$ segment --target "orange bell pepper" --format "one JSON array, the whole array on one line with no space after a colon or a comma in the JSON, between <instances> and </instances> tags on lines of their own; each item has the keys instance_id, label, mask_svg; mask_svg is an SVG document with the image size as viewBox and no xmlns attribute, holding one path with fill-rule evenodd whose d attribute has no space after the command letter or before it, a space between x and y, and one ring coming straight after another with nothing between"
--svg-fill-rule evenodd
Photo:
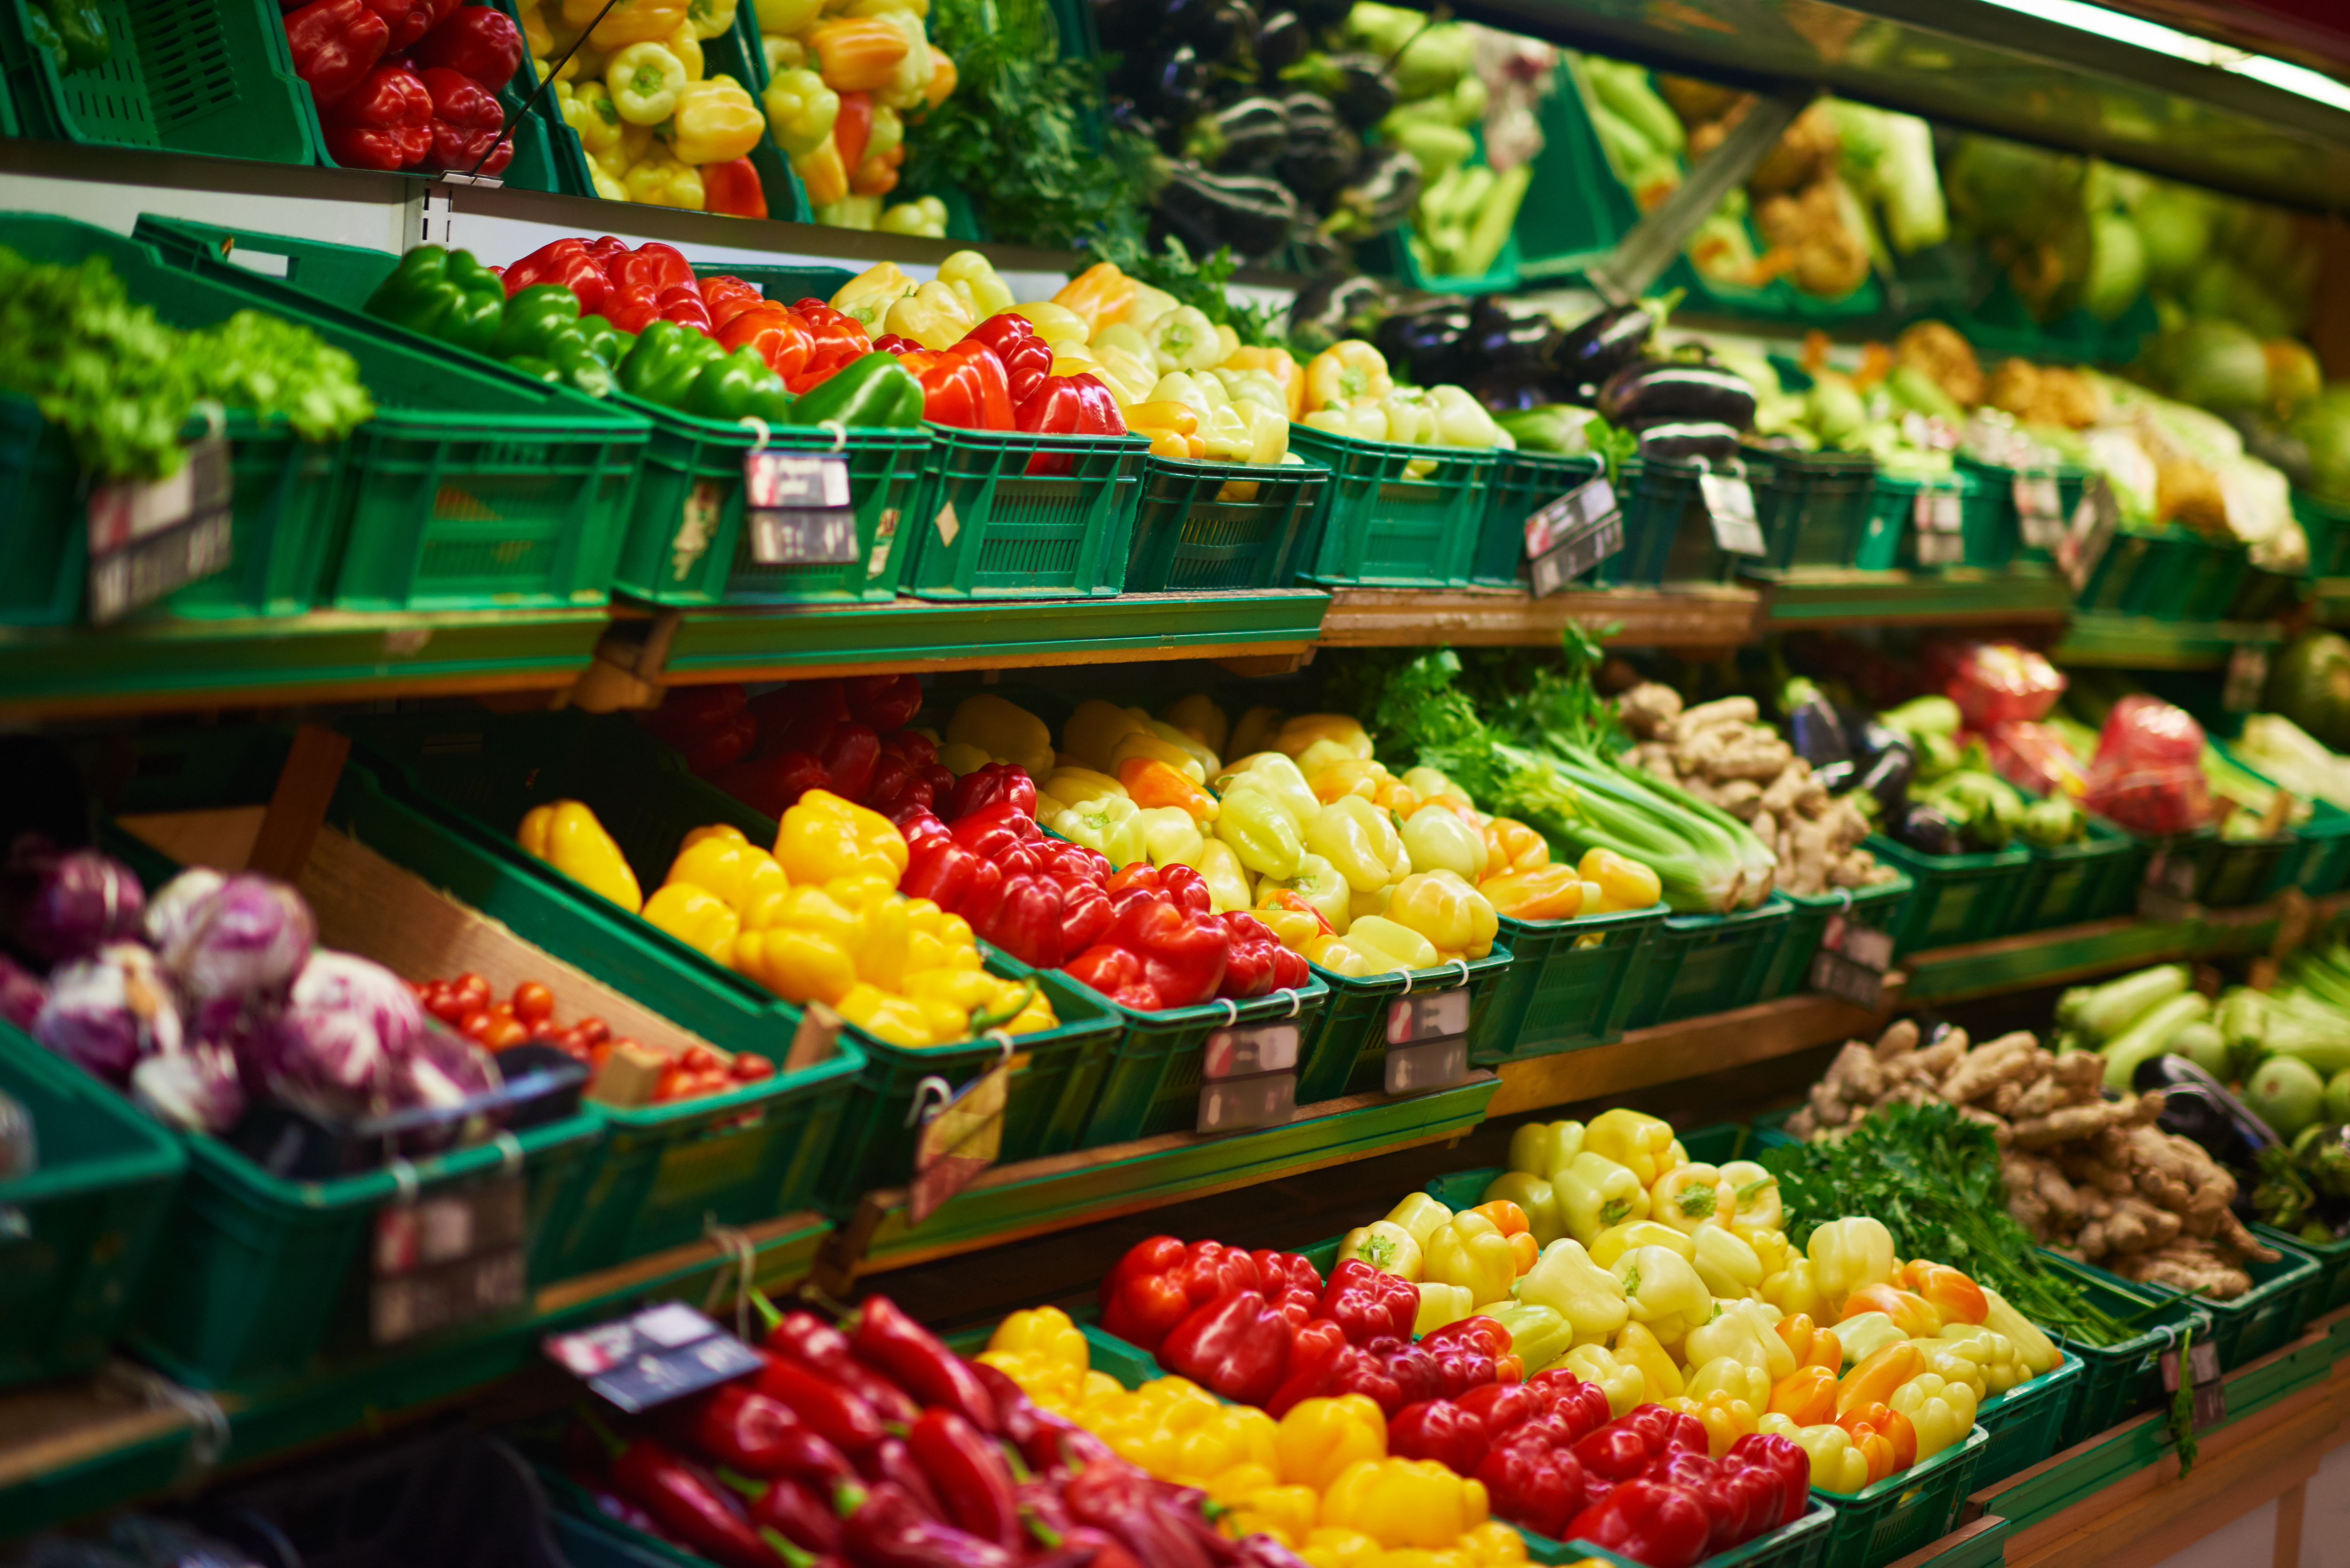
<instances>
[{"instance_id":1,"label":"orange bell pepper","mask_svg":"<svg viewBox=\"0 0 2350 1568\"><path fill-rule=\"evenodd\" d=\"M1212 820L1219 811L1215 802L1185 774L1169 763L1151 757L1130 756L1118 765L1118 778L1138 808L1175 806L1204 823Z\"/></svg>"},{"instance_id":2,"label":"orange bell pepper","mask_svg":"<svg viewBox=\"0 0 2350 1568\"><path fill-rule=\"evenodd\" d=\"M1055 294L1051 302L1073 312L1088 322L1088 335L1125 320L1137 294L1137 285L1111 263L1102 262L1086 269Z\"/></svg>"},{"instance_id":3,"label":"orange bell pepper","mask_svg":"<svg viewBox=\"0 0 2350 1568\"><path fill-rule=\"evenodd\" d=\"M1840 1414L1835 1423L1847 1432L1856 1446L1870 1456L1871 1481L1881 1479L1884 1475L1908 1469L1917 1460L1916 1429L1906 1416L1880 1403ZM1881 1473L1870 1445L1880 1442L1887 1445L1891 1461Z\"/></svg>"},{"instance_id":4,"label":"orange bell pepper","mask_svg":"<svg viewBox=\"0 0 2350 1568\"><path fill-rule=\"evenodd\" d=\"M1840 1380L1835 1407L1839 1425L1848 1411L1887 1403L1894 1390L1918 1374L1922 1365L1922 1355L1917 1345L1905 1340L1889 1344L1858 1364Z\"/></svg>"},{"instance_id":5,"label":"orange bell pepper","mask_svg":"<svg viewBox=\"0 0 2350 1568\"><path fill-rule=\"evenodd\" d=\"M1519 820L1495 816L1485 825L1484 831L1489 854L1488 875L1530 870L1552 864L1548 844L1539 832Z\"/></svg>"},{"instance_id":6,"label":"orange bell pepper","mask_svg":"<svg viewBox=\"0 0 2350 1568\"><path fill-rule=\"evenodd\" d=\"M1837 1380L1835 1369L1817 1366L1801 1366L1772 1388L1769 1411L1785 1416L1799 1426L1826 1425L1834 1418Z\"/></svg>"},{"instance_id":7,"label":"orange bell pepper","mask_svg":"<svg viewBox=\"0 0 2350 1568\"><path fill-rule=\"evenodd\" d=\"M1776 1332L1794 1355L1799 1366L1823 1367L1834 1374L1841 1367L1841 1345L1838 1336L1831 1330L1816 1326L1809 1314L1798 1313L1781 1319L1775 1326Z\"/></svg>"},{"instance_id":8,"label":"orange bell pepper","mask_svg":"<svg viewBox=\"0 0 2350 1568\"><path fill-rule=\"evenodd\" d=\"M878 17L842 17L818 24L806 36L807 46L826 86L839 93L877 91L889 85L910 47L906 32Z\"/></svg>"},{"instance_id":9,"label":"orange bell pepper","mask_svg":"<svg viewBox=\"0 0 2350 1568\"><path fill-rule=\"evenodd\" d=\"M1540 1246L1529 1231L1521 1231L1507 1237L1513 1250L1514 1271L1519 1275L1526 1274L1539 1259Z\"/></svg>"},{"instance_id":10,"label":"orange bell pepper","mask_svg":"<svg viewBox=\"0 0 2350 1568\"><path fill-rule=\"evenodd\" d=\"M1375 805L1394 813L1399 819L1408 819L1423 803L1419 794L1398 779L1390 778L1376 781L1370 798Z\"/></svg>"},{"instance_id":11,"label":"orange bell pepper","mask_svg":"<svg viewBox=\"0 0 2350 1568\"><path fill-rule=\"evenodd\" d=\"M1889 1284L1879 1283L1864 1286L1847 1297L1839 1313L1839 1322L1874 1312L1884 1313L1906 1336L1932 1336L1941 1325L1939 1314L1923 1297Z\"/></svg>"},{"instance_id":12,"label":"orange bell pepper","mask_svg":"<svg viewBox=\"0 0 2350 1568\"><path fill-rule=\"evenodd\" d=\"M1489 877L1478 886L1499 914L1523 921L1574 919L1582 910L1583 883L1575 867L1550 865Z\"/></svg>"},{"instance_id":13,"label":"orange bell pepper","mask_svg":"<svg viewBox=\"0 0 2350 1568\"><path fill-rule=\"evenodd\" d=\"M1943 1324L1981 1324L1988 1319L1989 1304L1979 1284L1955 1267L1917 1259L1904 1264L1896 1276L1899 1284L1925 1300L1938 1313Z\"/></svg>"},{"instance_id":14,"label":"orange bell pepper","mask_svg":"<svg viewBox=\"0 0 2350 1568\"><path fill-rule=\"evenodd\" d=\"M1495 1199L1474 1207L1471 1211L1480 1214L1490 1220L1504 1237L1529 1232L1529 1222L1522 1207L1508 1199Z\"/></svg>"}]
</instances>

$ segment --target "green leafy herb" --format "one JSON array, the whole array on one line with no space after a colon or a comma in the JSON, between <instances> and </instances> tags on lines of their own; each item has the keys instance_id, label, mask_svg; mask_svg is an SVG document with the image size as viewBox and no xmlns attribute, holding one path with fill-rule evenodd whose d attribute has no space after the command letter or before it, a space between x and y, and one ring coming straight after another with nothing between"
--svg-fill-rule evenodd
<instances>
[{"instance_id":1,"label":"green leafy herb","mask_svg":"<svg viewBox=\"0 0 2350 1568\"><path fill-rule=\"evenodd\" d=\"M1237 266L1229 246L1220 247L1208 256L1195 260L1178 237L1167 235L1160 250L1153 252L1139 244L1104 243L1104 255L1130 277L1171 295L1180 305L1195 306L1215 325L1231 327L1244 346L1271 346L1284 344L1284 311L1279 307L1231 300L1227 286Z\"/></svg>"},{"instance_id":2,"label":"green leafy herb","mask_svg":"<svg viewBox=\"0 0 2350 1568\"><path fill-rule=\"evenodd\" d=\"M2189 1358L2193 1342L2192 1323L2181 1327L2178 1346L2178 1382L2165 1413L2166 1424L2178 1448L2178 1476L2183 1479L2191 1469L2199 1453L2193 1416L2194 1407Z\"/></svg>"},{"instance_id":3,"label":"green leafy herb","mask_svg":"<svg viewBox=\"0 0 2350 1568\"><path fill-rule=\"evenodd\" d=\"M2039 1252L2028 1233L2009 1216L1996 1145L1989 1128L1963 1118L1946 1102L1921 1106L1887 1105L1842 1139L1777 1147L1763 1152L1759 1162L1778 1177L1789 1240L1801 1248L1818 1226L1850 1213L1874 1216L1891 1231L1898 1256L1942 1262L1996 1289L2031 1321L2088 1345L2111 1345L2137 1332L2085 1300L2077 1285Z\"/></svg>"}]
</instances>

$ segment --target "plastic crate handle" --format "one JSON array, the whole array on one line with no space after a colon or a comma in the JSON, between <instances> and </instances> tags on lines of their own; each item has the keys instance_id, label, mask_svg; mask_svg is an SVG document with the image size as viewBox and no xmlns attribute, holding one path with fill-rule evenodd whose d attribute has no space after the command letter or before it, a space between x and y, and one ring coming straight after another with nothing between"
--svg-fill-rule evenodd
<instances>
[{"instance_id":1,"label":"plastic crate handle","mask_svg":"<svg viewBox=\"0 0 2350 1568\"><path fill-rule=\"evenodd\" d=\"M917 1083L904 1127L910 1129L916 1127L923 1119L923 1109L930 1096L934 1092L938 1097L938 1108L941 1110L952 1100L954 1091L941 1076L927 1075ZM989 1029L981 1038L995 1043L1002 1054L994 1066L1001 1067L1008 1065L1016 1051L1014 1036L1001 1027Z\"/></svg>"},{"instance_id":2,"label":"plastic crate handle","mask_svg":"<svg viewBox=\"0 0 2350 1568\"><path fill-rule=\"evenodd\" d=\"M1457 959L1448 964L1440 966L1438 970L1427 971L1432 973L1440 973L1457 965L1461 971L1459 983L1466 985L1470 979L1470 970L1465 959ZM1416 990L1418 971L1407 975L1406 996Z\"/></svg>"}]
</instances>

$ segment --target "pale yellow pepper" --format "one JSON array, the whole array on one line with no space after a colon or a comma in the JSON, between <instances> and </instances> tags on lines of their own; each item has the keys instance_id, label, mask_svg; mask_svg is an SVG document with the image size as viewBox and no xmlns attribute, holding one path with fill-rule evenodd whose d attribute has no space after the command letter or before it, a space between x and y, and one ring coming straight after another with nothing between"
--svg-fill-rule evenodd
<instances>
[{"instance_id":1,"label":"pale yellow pepper","mask_svg":"<svg viewBox=\"0 0 2350 1568\"><path fill-rule=\"evenodd\" d=\"M1619 1107L1605 1111L1586 1125L1582 1149L1606 1157L1630 1170L1644 1189L1651 1188L1674 1161L1668 1157L1676 1143L1670 1125L1656 1117Z\"/></svg>"}]
</instances>

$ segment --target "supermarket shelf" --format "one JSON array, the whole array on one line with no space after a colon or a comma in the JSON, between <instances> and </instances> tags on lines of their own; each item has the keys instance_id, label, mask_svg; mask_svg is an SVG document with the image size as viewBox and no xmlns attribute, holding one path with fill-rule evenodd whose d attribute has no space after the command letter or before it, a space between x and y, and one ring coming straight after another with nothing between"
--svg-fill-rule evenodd
<instances>
[{"instance_id":1,"label":"supermarket shelf","mask_svg":"<svg viewBox=\"0 0 2350 1568\"><path fill-rule=\"evenodd\" d=\"M2072 588L2055 576L1960 571L1939 574L1824 569L1747 572L1763 587L1763 621L1773 629L1814 629L1869 624L1929 623L1938 626L2062 623L2071 614Z\"/></svg>"},{"instance_id":2,"label":"supermarket shelf","mask_svg":"<svg viewBox=\"0 0 2350 1568\"><path fill-rule=\"evenodd\" d=\"M870 1193L831 1243L818 1278L832 1289L860 1274L905 1267L1355 1160L1463 1137L1482 1120L1501 1084L1482 1071L1455 1087L1402 1099L1367 1094L1300 1107L1293 1123L1237 1135L1172 1134L993 1168L917 1228L910 1223L902 1189Z\"/></svg>"},{"instance_id":3,"label":"supermarket shelf","mask_svg":"<svg viewBox=\"0 0 2350 1568\"><path fill-rule=\"evenodd\" d=\"M2278 937L2287 903L2281 899L2259 905L2220 909L2191 908L2182 919L2171 922L2120 918L1908 954L1901 961L1908 976L1903 1000L1909 1005L1934 1004L2079 981L2117 971L2176 960L2250 955L2269 950ZM2350 908L2350 895L2307 900L2310 929Z\"/></svg>"},{"instance_id":4,"label":"supermarket shelf","mask_svg":"<svg viewBox=\"0 0 2350 1568\"><path fill-rule=\"evenodd\" d=\"M369 613L316 611L299 617L210 621L155 619L107 628L0 628L0 720L65 711L106 712L286 701L343 701L390 695L551 689L567 685L586 664L609 618L599 607L577 609L509 609L494 612Z\"/></svg>"},{"instance_id":5,"label":"supermarket shelf","mask_svg":"<svg viewBox=\"0 0 2350 1568\"><path fill-rule=\"evenodd\" d=\"M2074 617L2051 656L2064 665L2176 670L2215 668L2225 664L2237 646L2243 644L2273 644L2284 640L2283 629L2275 622L2178 623L2092 612Z\"/></svg>"},{"instance_id":6,"label":"supermarket shelf","mask_svg":"<svg viewBox=\"0 0 2350 1568\"><path fill-rule=\"evenodd\" d=\"M1544 646L1555 644L1569 622L1608 631L1607 641L1647 646L1722 648L1749 642L1756 636L1758 597L1747 589L1692 587L1670 590L1610 589L1568 592L1538 598L1520 590L1346 588L1335 590L1321 628L1321 643L1332 647L1437 646Z\"/></svg>"},{"instance_id":7,"label":"supermarket shelf","mask_svg":"<svg viewBox=\"0 0 2350 1568\"><path fill-rule=\"evenodd\" d=\"M1804 993L1729 1012L1631 1032L1614 1044L1503 1064L1496 1069L1502 1085L1485 1112L1491 1119L1612 1096L1780 1057L1867 1033L1872 1033L1905 998L1901 976L1887 976L1885 1008L1876 1014L1822 994Z\"/></svg>"},{"instance_id":8,"label":"supermarket shelf","mask_svg":"<svg viewBox=\"0 0 2350 1568\"><path fill-rule=\"evenodd\" d=\"M334 1435L421 1413L539 1363L539 1338L548 1332L589 1325L650 1298L700 1299L716 1275L736 1272L736 1255L698 1241L614 1269L543 1288L526 1314L408 1350L394 1350L290 1394L249 1397L223 1393L213 1464L247 1465ZM154 1406L102 1381L39 1386L0 1396L0 1541L169 1488L188 1470L208 1435L195 1401ZM806 1275L829 1227L815 1213L795 1213L745 1230L757 1252L756 1281L765 1290L787 1286Z\"/></svg>"}]
</instances>

